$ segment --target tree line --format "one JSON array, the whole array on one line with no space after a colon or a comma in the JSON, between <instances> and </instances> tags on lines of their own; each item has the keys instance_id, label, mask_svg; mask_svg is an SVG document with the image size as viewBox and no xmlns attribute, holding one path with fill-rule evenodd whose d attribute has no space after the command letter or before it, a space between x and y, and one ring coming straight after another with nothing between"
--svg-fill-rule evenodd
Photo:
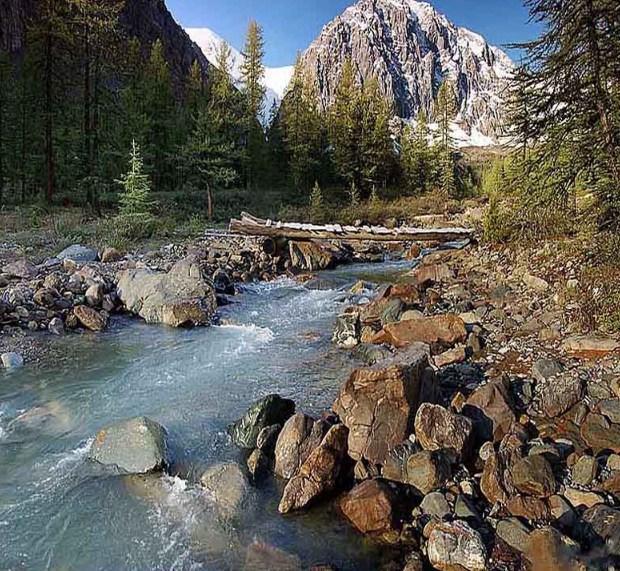
<instances>
[{"instance_id":1,"label":"tree line","mask_svg":"<svg viewBox=\"0 0 620 571\"><path fill-rule=\"evenodd\" d=\"M147 46L123 34L118 23L122 0L39 0L36 15L27 30L26 47L19 60L0 52L0 206L11 204L53 203L88 204L96 210L116 203L130 150L135 142L154 191L158 193L203 193L205 208L213 214L213 190L237 187L259 194L264 188L282 188L287 199L307 203L313 187L341 187L362 198L390 185L398 185L411 194L439 187L452 196L460 190L449 126L456 113L455 89L446 81L439 90L435 113L439 126L434 142L425 117L421 117L416 126L402 128L374 79L362 84L351 61L345 61L333 106L321 110L315 86L298 58L290 88L281 106L270 110L268 124L263 125L265 90L263 85L265 48L262 30L256 22L249 23L240 85L235 85L230 75L231 55L229 46L221 45L216 64L206 78L197 61L177 89L161 40Z\"/></svg>"}]
</instances>

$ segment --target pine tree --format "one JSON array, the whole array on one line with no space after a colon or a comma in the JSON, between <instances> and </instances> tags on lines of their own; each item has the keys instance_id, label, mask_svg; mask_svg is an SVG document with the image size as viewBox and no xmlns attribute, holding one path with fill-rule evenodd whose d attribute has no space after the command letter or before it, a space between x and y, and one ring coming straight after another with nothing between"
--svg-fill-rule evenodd
<instances>
[{"instance_id":1,"label":"pine tree","mask_svg":"<svg viewBox=\"0 0 620 571\"><path fill-rule=\"evenodd\" d=\"M263 83L265 71L263 61L265 53L264 48L263 31L256 21L251 21L247 31L245 46L243 52L244 59L241 69L241 80L243 84L243 92L245 107L246 144L245 163L247 184L250 189L257 184L262 162L264 147L264 133L260 122L263 118L264 102L266 91Z\"/></svg>"},{"instance_id":2,"label":"pine tree","mask_svg":"<svg viewBox=\"0 0 620 571\"><path fill-rule=\"evenodd\" d=\"M152 211L154 204L150 197L151 189L151 185L149 177L144 171L144 165L139 146L135 141L133 141L130 155L129 170L120 178L119 182L124 189L119 198L119 217L132 225L140 225L145 226L153 222Z\"/></svg>"},{"instance_id":3,"label":"pine tree","mask_svg":"<svg viewBox=\"0 0 620 571\"><path fill-rule=\"evenodd\" d=\"M438 92L435 104L435 115L439 128L439 138L438 151L440 162L440 186L442 191L448 196L455 196L457 191L454 154L454 144L451 135L451 124L457 113L457 104L453 84L446 79L442 84Z\"/></svg>"}]
</instances>

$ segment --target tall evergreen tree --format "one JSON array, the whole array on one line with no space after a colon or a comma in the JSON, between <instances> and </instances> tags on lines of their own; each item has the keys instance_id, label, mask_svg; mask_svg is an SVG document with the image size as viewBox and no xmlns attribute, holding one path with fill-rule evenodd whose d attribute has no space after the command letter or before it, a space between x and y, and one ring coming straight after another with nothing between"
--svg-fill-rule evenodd
<instances>
[{"instance_id":1,"label":"tall evergreen tree","mask_svg":"<svg viewBox=\"0 0 620 571\"><path fill-rule=\"evenodd\" d=\"M453 84L449 80L445 80L440 87L435 103L435 115L439 129L439 140L438 144L439 150L440 180L440 185L443 192L449 196L454 196L457 190L456 185L456 179L454 153L454 144L451 134L451 124L457 113L457 106L456 97Z\"/></svg>"},{"instance_id":2,"label":"tall evergreen tree","mask_svg":"<svg viewBox=\"0 0 620 571\"><path fill-rule=\"evenodd\" d=\"M415 193L423 193L430 190L436 178L436 170L429 142L430 134L426 114L420 110L415 127L407 125L403 134L401 149L401 160L406 183L409 189Z\"/></svg>"},{"instance_id":3,"label":"tall evergreen tree","mask_svg":"<svg viewBox=\"0 0 620 571\"><path fill-rule=\"evenodd\" d=\"M257 184L260 173L265 143L264 134L261 124L263 117L266 90L263 83L265 72L263 60L265 54L262 28L255 21L251 21L248 28L243 53L244 59L241 69L241 79L243 83L243 91L245 107L246 136L247 138L245 159L246 181L249 188L253 187Z\"/></svg>"}]
</instances>

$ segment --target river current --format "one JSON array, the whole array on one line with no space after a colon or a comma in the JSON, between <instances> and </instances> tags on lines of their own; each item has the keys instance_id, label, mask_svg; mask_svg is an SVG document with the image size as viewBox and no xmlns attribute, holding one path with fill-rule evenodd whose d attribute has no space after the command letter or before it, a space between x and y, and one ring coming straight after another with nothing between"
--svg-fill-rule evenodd
<instances>
[{"instance_id":1,"label":"river current","mask_svg":"<svg viewBox=\"0 0 620 571\"><path fill-rule=\"evenodd\" d=\"M382 550L350 529L328 502L303 513L284 517L277 513L280 485L270 477L256 487L254 507L232 526L219 524L210 498L195 485L203 470L222 460L244 461L244 454L232 445L225 428L242 415L252 402L272 392L295 400L299 410L316 415L331 405L342 382L358 363L329 343L334 321L347 296L345 290L359 278L379 280L407 266L401 263L355 265L322 274L328 289L310 289L289 280L246 286L232 304L220 310L222 325L202 329L174 330L120 317L106 333L71 335L60 338L65 358L45 369L0 373L0 570L110 571L203 570L243 570L248 545L255 541L264 542L297 556L304 567L328 562L345 571L375 570L381 565ZM95 432L108 424L143 414L163 424L168 432L172 476L130 477L113 475L86 459Z\"/></svg>"}]
</instances>

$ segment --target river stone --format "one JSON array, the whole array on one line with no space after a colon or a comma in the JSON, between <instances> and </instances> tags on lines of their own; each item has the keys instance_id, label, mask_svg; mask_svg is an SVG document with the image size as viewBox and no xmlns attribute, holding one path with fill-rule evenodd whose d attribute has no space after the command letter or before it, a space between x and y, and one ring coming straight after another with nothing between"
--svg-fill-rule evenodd
<instances>
[{"instance_id":1,"label":"river stone","mask_svg":"<svg viewBox=\"0 0 620 571\"><path fill-rule=\"evenodd\" d=\"M93 307L100 306L103 300L105 293L105 289L104 285L100 283L97 283L92 285L86 290L85 294L86 300L89 305Z\"/></svg>"},{"instance_id":2,"label":"river stone","mask_svg":"<svg viewBox=\"0 0 620 571\"><path fill-rule=\"evenodd\" d=\"M599 504L605 503L604 497L597 493L589 491L585 491L574 488L566 488L563 495L572 506L577 509L582 507L589 508Z\"/></svg>"},{"instance_id":3,"label":"river stone","mask_svg":"<svg viewBox=\"0 0 620 571\"><path fill-rule=\"evenodd\" d=\"M269 456L273 455L279 434L282 429L282 425L276 424L262 428L257 437L257 448L259 449Z\"/></svg>"},{"instance_id":4,"label":"river stone","mask_svg":"<svg viewBox=\"0 0 620 571\"><path fill-rule=\"evenodd\" d=\"M245 563L243 571L301 571L302 567L300 559L296 556L267 544L256 540L248 546Z\"/></svg>"},{"instance_id":5,"label":"river stone","mask_svg":"<svg viewBox=\"0 0 620 571\"><path fill-rule=\"evenodd\" d=\"M344 425L335 425L328 431L320 445L312 451L301 467L297 474L286 484L278 510L282 513L286 513L303 508L320 496L335 489L341 474L346 455L348 430Z\"/></svg>"},{"instance_id":6,"label":"river stone","mask_svg":"<svg viewBox=\"0 0 620 571\"><path fill-rule=\"evenodd\" d=\"M434 526L428 539L427 548L427 556L434 568L440 571L454 571L458 570L473 571L484 571L488 568L486 564L487 554L485 546L479 533L470 527L467 523L458 520L450 523L441 523Z\"/></svg>"},{"instance_id":7,"label":"river stone","mask_svg":"<svg viewBox=\"0 0 620 571\"><path fill-rule=\"evenodd\" d=\"M213 466L206 470L200 478L200 482L203 488L209 492L213 497L219 514L226 520L231 520L239 517L248 506L251 499L251 489L248 481L241 469L236 463L221 463Z\"/></svg>"},{"instance_id":8,"label":"river stone","mask_svg":"<svg viewBox=\"0 0 620 571\"><path fill-rule=\"evenodd\" d=\"M178 261L167 274L143 269L132 269L121 272L117 288L119 297L127 310L142 317L147 323L161 323L174 327L205 325L209 324L217 308L217 301L213 285L204 279L198 263L190 258Z\"/></svg>"},{"instance_id":9,"label":"river stone","mask_svg":"<svg viewBox=\"0 0 620 571\"><path fill-rule=\"evenodd\" d=\"M415 283L421 287L427 287L437 283L441 283L445 281L451 281L454 277L454 273L446 263L437 263L435 264L422 264L410 272L410 274L413 278Z\"/></svg>"},{"instance_id":10,"label":"river stone","mask_svg":"<svg viewBox=\"0 0 620 571\"><path fill-rule=\"evenodd\" d=\"M26 259L20 259L5 265L2 269L2 273L9 278L30 279L36 276L38 272L37 268L31 262Z\"/></svg>"},{"instance_id":11,"label":"river stone","mask_svg":"<svg viewBox=\"0 0 620 571\"><path fill-rule=\"evenodd\" d=\"M340 347L350 349L358 345L361 335L360 317L358 312L353 312L349 311L342 314L337 317L332 338L333 343Z\"/></svg>"},{"instance_id":12,"label":"river stone","mask_svg":"<svg viewBox=\"0 0 620 571\"><path fill-rule=\"evenodd\" d=\"M353 353L355 357L359 358L361 360L366 364L372 366L391 357L392 353L390 350L383 346L365 343L362 343L356 347Z\"/></svg>"},{"instance_id":13,"label":"river stone","mask_svg":"<svg viewBox=\"0 0 620 571\"><path fill-rule=\"evenodd\" d=\"M273 394L263 398L252 405L241 419L229 427L229 432L232 438L234 444L242 448L253 449L257 447L257 438L262 429L275 424L279 424L283 425L294 413L295 409L295 404L292 400L284 399L277 394Z\"/></svg>"},{"instance_id":14,"label":"river stone","mask_svg":"<svg viewBox=\"0 0 620 571\"><path fill-rule=\"evenodd\" d=\"M65 260L69 260L80 263L93 262L97 260L98 254L96 250L82 245L73 245L68 247L55 256L56 258L63 261Z\"/></svg>"},{"instance_id":15,"label":"river stone","mask_svg":"<svg viewBox=\"0 0 620 571\"><path fill-rule=\"evenodd\" d=\"M50 322L48 326L48 330L54 335L61 336L64 332L64 324L61 318L55 316Z\"/></svg>"},{"instance_id":16,"label":"river stone","mask_svg":"<svg viewBox=\"0 0 620 571\"><path fill-rule=\"evenodd\" d=\"M451 346L466 341L467 333L464 322L455 314L443 314L434 316L388 324L374 337L373 342L380 344L387 343L398 348L403 348L415 343L425 343L431 345L437 344L445 346Z\"/></svg>"},{"instance_id":17,"label":"river stone","mask_svg":"<svg viewBox=\"0 0 620 571\"><path fill-rule=\"evenodd\" d=\"M7 352L0 355L0 360L2 364L5 369L18 369L24 366L24 360L22 355L16 352Z\"/></svg>"},{"instance_id":18,"label":"river stone","mask_svg":"<svg viewBox=\"0 0 620 571\"><path fill-rule=\"evenodd\" d=\"M131 474L141 474L161 470L165 465L166 446L165 437L165 430L160 424L146 417L137 417L107 427L98 432L89 453L89 458L104 465L115 466L123 472Z\"/></svg>"},{"instance_id":19,"label":"river stone","mask_svg":"<svg viewBox=\"0 0 620 571\"><path fill-rule=\"evenodd\" d=\"M82 326L92 331L99 332L104 330L107 326L108 318L91 307L81 305L74 307L73 312L76 317Z\"/></svg>"},{"instance_id":20,"label":"river stone","mask_svg":"<svg viewBox=\"0 0 620 571\"><path fill-rule=\"evenodd\" d=\"M529 551L526 558L532 563L537 564L544 561L541 571L553 570L578 571L585 571L585 568L576 563L576 558L580 550L580 546L573 540L551 527L545 527L531 532L528 544Z\"/></svg>"},{"instance_id":21,"label":"river stone","mask_svg":"<svg viewBox=\"0 0 620 571\"><path fill-rule=\"evenodd\" d=\"M333 252L325 245L319 242L309 241L289 241L289 254L292 267L298 270L313 272L327 269L333 266L335 259Z\"/></svg>"},{"instance_id":22,"label":"river stone","mask_svg":"<svg viewBox=\"0 0 620 571\"><path fill-rule=\"evenodd\" d=\"M396 498L394 493L388 485L380 480L366 480L355 487L341 499L339 506L342 512L355 528L362 533L379 535L393 531L396 527L395 506Z\"/></svg>"},{"instance_id":23,"label":"river stone","mask_svg":"<svg viewBox=\"0 0 620 571\"><path fill-rule=\"evenodd\" d=\"M422 448L426 450L438 450L447 448L452 449L462 458L469 450L469 446L473 432L473 422L467 417L453 413L439 405L424 403L419 408L415 418L415 435Z\"/></svg>"},{"instance_id":24,"label":"river stone","mask_svg":"<svg viewBox=\"0 0 620 571\"><path fill-rule=\"evenodd\" d=\"M502 378L490 382L476 389L467 400L462 413L474 421L474 427L480 441L492 440L498 443L507 434L516 419L512 406L507 378Z\"/></svg>"},{"instance_id":25,"label":"river stone","mask_svg":"<svg viewBox=\"0 0 620 571\"><path fill-rule=\"evenodd\" d=\"M443 519L451 514L451 509L444 495L439 492L433 492L426 495L420 504L420 508L424 514L434 516L440 519Z\"/></svg>"},{"instance_id":26,"label":"river stone","mask_svg":"<svg viewBox=\"0 0 620 571\"><path fill-rule=\"evenodd\" d=\"M263 451L257 448L250 454L246 463L250 474L255 481L267 473L269 465L269 459Z\"/></svg>"},{"instance_id":27,"label":"river stone","mask_svg":"<svg viewBox=\"0 0 620 571\"><path fill-rule=\"evenodd\" d=\"M333 407L334 411L349 430L348 447L350 456L356 461L365 459L374 464L382 464L391 449L407 439L412 431L415 415L421 402L425 400L434 400L434 378L428 374L428 347L418 344L372 367L355 370L341 389Z\"/></svg>"},{"instance_id":28,"label":"river stone","mask_svg":"<svg viewBox=\"0 0 620 571\"><path fill-rule=\"evenodd\" d=\"M539 497L549 497L555 493L557 485L550 463L541 455L537 455L524 458L514 464L511 469L512 482L516 489L524 494Z\"/></svg>"}]
</instances>

